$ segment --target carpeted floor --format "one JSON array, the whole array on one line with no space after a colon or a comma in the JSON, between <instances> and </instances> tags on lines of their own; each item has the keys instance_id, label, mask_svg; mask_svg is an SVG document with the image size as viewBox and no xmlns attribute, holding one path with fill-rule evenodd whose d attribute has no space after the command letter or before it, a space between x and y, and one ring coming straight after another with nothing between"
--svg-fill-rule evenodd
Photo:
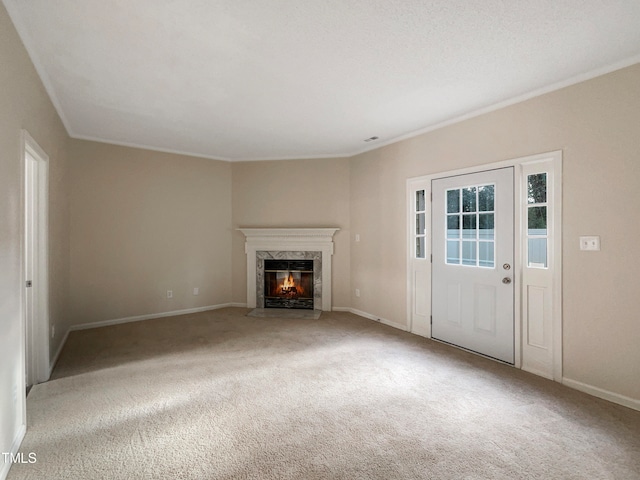
<instances>
[{"instance_id":1,"label":"carpeted floor","mask_svg":"<svg viewBox=\"0 0 640 480\"><path fill-rule=\"evenodd\" d=\"M51 381L34 387L28 398L28 430L20 452L36 454L37 463L13 465L8 480L29 479L451 479L640 479L640 413L581 393L525 372L346 313L323 313L319 320L306 320L246 317L247 309L233 308L134 323L71 333Z\"/></svg>"}]
</instances>

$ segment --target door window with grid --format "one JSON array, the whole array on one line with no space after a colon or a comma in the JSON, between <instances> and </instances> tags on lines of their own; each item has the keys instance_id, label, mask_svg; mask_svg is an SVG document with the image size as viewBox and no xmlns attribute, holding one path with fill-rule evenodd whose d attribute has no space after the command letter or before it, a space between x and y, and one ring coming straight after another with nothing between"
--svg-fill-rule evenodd
<instances>
[{"instance_id":1,"label":"door window with grid","mask_svg":"<svg viewBox=\"0 0 640 480\"><path fill-rule=\"evenodd\" d=\"M495 264L495 184L486 184L446 190L446 263L450 265L459 265L494 268Z\"/></svg>"}]
</instances>

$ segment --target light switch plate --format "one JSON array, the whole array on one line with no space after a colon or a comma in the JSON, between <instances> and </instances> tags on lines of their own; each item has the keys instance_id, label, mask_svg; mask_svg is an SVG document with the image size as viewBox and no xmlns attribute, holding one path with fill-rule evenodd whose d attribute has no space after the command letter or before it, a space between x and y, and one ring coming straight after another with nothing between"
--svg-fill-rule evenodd
<instances>
[{"instance_id":1,"label":"light switch plate","mask_svg":"<svg viewBox=\"0 0 640 480\"><path fill-rule=\"evenodd\" d=\"M580 236L580 250L585 251L600 251L600 236Z\"/></svg>"}]
</instances>

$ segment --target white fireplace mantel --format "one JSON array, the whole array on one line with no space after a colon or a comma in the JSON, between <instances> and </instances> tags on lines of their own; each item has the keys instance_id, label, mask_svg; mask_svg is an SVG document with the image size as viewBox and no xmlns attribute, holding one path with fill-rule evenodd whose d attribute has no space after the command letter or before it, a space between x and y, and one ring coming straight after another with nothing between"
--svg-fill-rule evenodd
<instances>
[{"instance_id":1,"label":"white fireplace mantel","mask_svg":"<svg viewBox=\"0 0 640 480\"><path fill-rule=\"evenodd\" d=\"M256 309L257 299L257 285L256 281L257 257L257 251L277 252L282 251L314 251L322 253L322 291L321 310L326 311L331 311L331 257L333 253L333 236L339 228L237 228L246 236L245 249L247 256L247 307Z\"/></svg>"}]
</instances>

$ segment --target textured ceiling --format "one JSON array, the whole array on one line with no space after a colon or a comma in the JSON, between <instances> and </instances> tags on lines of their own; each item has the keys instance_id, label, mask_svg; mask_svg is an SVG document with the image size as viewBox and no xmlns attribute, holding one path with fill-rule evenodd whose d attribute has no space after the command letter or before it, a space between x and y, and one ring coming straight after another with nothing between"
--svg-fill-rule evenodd
<instances>
[{"instance_id":1,"label":"textured ceiling","mask_svg":"<svg viewBox=\"0 0 640 480\"><path fill-rule=\"evenodd\" d=\"M231 160L349 156L459 119L640 61L640 0L269 0L3 0L70 135L74 137ZM380 140L363 142L374 135Z\"/></svg>"}]
</instances>

